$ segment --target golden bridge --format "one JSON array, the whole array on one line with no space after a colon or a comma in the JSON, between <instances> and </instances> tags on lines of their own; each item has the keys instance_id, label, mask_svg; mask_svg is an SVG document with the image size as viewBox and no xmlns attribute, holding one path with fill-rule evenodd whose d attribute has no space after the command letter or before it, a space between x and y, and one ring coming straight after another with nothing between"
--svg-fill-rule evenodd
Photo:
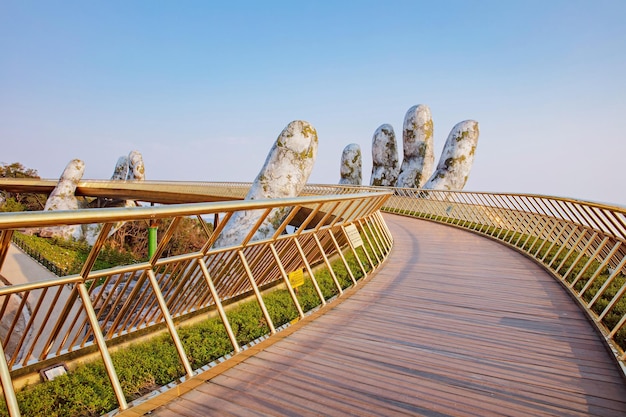
<instances>
[{"instance_id":1,"label":"golden bridge","mask_svg":"<svg viewBox=\"0 0 626 417\"><path fill-rule=\"evenodd\" d=\"M22 416L20 397L46 371L61 366L70 372L82 362L101 361L117 404L108 415L140 416L269 415L316 416L320 415L535 416L626 415L625 355L626 341L626 209L619 207L548 196L319 185L308 185L299 198L243 201L250 183L135 182L82 181L75 192L80 196L141 201L157 205L132 208L99 208L74 211L0 213L0 260L3 284L0 288L1 334L0 374L7 415ZM33 232L43 227L99 224L99 233L78 274L55 276L34 269L17 283L10 265L16 234ZM111 358L118 350L155 337L167 337L182 372L166 384L140 396L126 391L128 374ZM124 222L167 225L149 259L105 269L94 267L115 227ZM229 353L206 363L198 363L184 341L184 326L216 316L230 343ZM241 339L227 312L247 300L254 300L267 333L249 342ZM237 245L215 248L214 244L229 219L239 210L260 212L260 220ZM203 247L193 252L172 254L166 250L182 221L191 218L203 226ZM6 191L48 193L57 185L52 181L2 179L0 188ZM254 239L256 230L274 209L288 207L289 214L270 239ZM267 299L280 288L298 313L287 322L267 308ZM307 282L317 299L312 308L304 302L294 277ZM329 281L333 292L323 291L322 279ZM336 264L345 273L343 278L334 272Z\"/></svg>"}]
</instances>

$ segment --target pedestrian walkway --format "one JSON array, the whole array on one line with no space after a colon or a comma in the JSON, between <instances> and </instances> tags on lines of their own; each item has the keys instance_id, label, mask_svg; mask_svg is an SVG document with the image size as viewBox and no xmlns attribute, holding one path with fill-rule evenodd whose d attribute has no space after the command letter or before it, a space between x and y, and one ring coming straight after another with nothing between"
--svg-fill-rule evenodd
<instances>
[{"instance_id":1,"label":"pedestrian walkway","mask_svg":"<svg viewBox=\"0 0 626 417\"><path fill-rule=\"evenodd\" d=\"M596 331L576 304L554 279L539 266L514 250L489 239L448 226L392 215L384 215L394 237L394 249L385 266L343 301L314 320L294 326L287 333L257 347L224 372L214 375L207 373L207 380L189 392L152 412L152 416L382 416L422 415L427 416L626 416L626 386L621 372Z\"/></svg>"}]
</instances>

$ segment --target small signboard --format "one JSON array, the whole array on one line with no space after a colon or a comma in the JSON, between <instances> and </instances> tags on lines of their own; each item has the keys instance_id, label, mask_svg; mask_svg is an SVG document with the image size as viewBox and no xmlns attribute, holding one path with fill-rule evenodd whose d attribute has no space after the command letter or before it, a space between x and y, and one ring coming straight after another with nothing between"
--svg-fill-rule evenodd
<instances>
[{"instance_id":1,"label":"small signboard","mask_svg":"<svg viewBox=\"0 0 626 417\"><path fill-rule=\"evenodd\" d=\"M56 364L45 368L39 371L43 381L50 381L54 379L59 376L64 375L68 373L68 369L65 363L59 363L61 364Z\"/></svg>"},{"instance_id":2,"label":"small signboard","mask_svg":"<svg viewBox=\"0 0 626 417\"><path fill-rule=\"evenodd\" d=\"M355 248L360 247L358 246L363 246L363 242L359 232L355 225L353 224L352 224L345 227L345 230L350 241Z\"/></svg>"},{"instance_id":3,"label":"small signboard","mask_svg":"<svg viewBox=\"0 0 626 417\"><path fill-rule=\"evenodd\" d=\"M291 286L295 289L304 284L304 274L302 269L300 269L289 273L288 276Z\"/></svg>"}]
</instances>

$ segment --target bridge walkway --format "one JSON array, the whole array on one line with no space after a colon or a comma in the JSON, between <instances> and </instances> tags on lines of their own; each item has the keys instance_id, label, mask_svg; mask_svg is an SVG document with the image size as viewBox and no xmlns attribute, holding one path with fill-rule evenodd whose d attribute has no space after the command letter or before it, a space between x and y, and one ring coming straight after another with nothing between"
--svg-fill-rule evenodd
<instances>
[{"instance_id":1,"label":"bridge walkway","mask_svg":"<svg viewBox=\"0 0 626 417\"><path fill-rule=\"evenodd\" d=\"M151 416L336 416L340 415L381 416L423 415L428 416L613 416L626 415L626 386L620 371L597 333L577 305L551 276L529 259L498 243L471 233L443 225L392 215L384 215L395 239L394 249L384 268L331 310L304 325L297 324L272 341L261 345L224 372L209 377L192 390L153 411Z\"/></svg>"}]
</instances>

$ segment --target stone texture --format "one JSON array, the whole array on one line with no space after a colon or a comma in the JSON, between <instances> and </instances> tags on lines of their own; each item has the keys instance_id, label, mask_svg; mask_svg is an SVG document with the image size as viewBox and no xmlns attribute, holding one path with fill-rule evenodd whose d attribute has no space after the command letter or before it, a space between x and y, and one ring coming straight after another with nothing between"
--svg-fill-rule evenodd
<instances>
[{"instance_id":1,"label":"stone texture","mask_svg":"<svg viewBox=\"0 0 626 417\"><path fill-rule=\"evenodd\" d=\"M78 210L78 201L75 196L75 190L84 173L85 163L81 160L75 159L69 162L62 174L57 185L49 196L44 207L44 211L51 210ZM40 236L47 237L57 237L65 239L73 238L78 240L82 234L80 225L71 225L67 226L60 226L43 228L40 232Z\"/></svg>"},{"instance_id":2,"label":"stone texture","mask_svg":"<svg viewBox=\"0 0 626 417\"><path fill-rule=\"evenodd\" d=\"M475 151L479 136L479 127L478 122L471 120L466 120L455 125L448 137L435 172L424 186L425 189L458 191L463 189L468 179L474 159Z\"/></svg>"},{"instance_id":3,"label":"stone texture","mask_svg":"<svg viewBox=\"0 0 626 417\"><path fill-rule=\"evenodd\" d=\"M121 156L118 160L114 169L114 173L111 177L111 180L122 180L122 181L127 179L129 175L129 160L127 156Z\"/></svg>"},{"instance_id":4,"label":"stone texture","mask_svg":"<svg viewBox=\"0 0 626 417\"><path fill-rule=\"evenodd\" d=\"M306 184L313 168L317 152L318 142L317 132L308 122L296 120L292 122L282 131L271 149L263 166L245 198L247 200L272 199L298 196ZM223 247L239 244L263 214L262 210L236 212L223 230L213 247ZM271 236L289 212L289 207L272 211L255 234L253 240L263 239Z\"/></svg>"},{"instance_id":5,"label":"stone texture","mask_svg":"<svg viewBox=\"0 0 626 417\"><path fill-rule=\"evenodd\" d=\"M370 185L375 186L395 186L396 184L399 169L398 164L398 153L395 135L392 125L387 124L383 124L375 131L372 141L372 159L373 164Z\"/></svg>"},{"instance_id":6,"label":"stone texture","mask_svg":"<svg viewBox=\"0 0 626 417\"><path fill-rule=\"evenodd\" d=\"M130 180L136 180L141 181L145 180L145 169L143 159L141 153L135 150L134 150L129 153L128 160L129 167L127 179Z\"/></svg>"},{"instance_id":7,"label":"stone texture","mask_svg":"<svg viewBox=\"0 0 626 417\"><path fill-rule=\"evenodd\" d=\"M342 153L340 171L340 179L339 184L344 185L355 185L360 186L362 183L362 156L360 147L358 144L352 143L345 147Z\"/></svg>"},{"instance_id":8,"label":"stone texture","mask_svg":"<svg viewBox=\"0 0 626 417\"><path fill-rule=\"evenodd\" d=\"M119 157L110 180L118 181L133 180L138 181L145 180L145 169L142 155L139 151L133 150L126 156ZM102 226L101 224L82 225L82 233L81 237L85 239L92 246L95 242ZM125 201L106 199L98 199L97 204L98 207L137 207L137 202L130 200ZM109 235L115 233L125 222L118 222L112 229Z\"/></svg>"},{"instance_id":9,"label":"stone texture","mask_svg":"<svg viewBox=\"0 0 626 417\"><path fill-rule=\"evenodd\" d=\"M134 181L141 181L145 180L145 169L142 154L138 151L134 150L129 153L128 157L121 157L118 160L118 165L125 161L127 165L126 170L126 175L125 180ZM121 206L128 207L133 207L137 206L136 202L131 200L126 200ZM115 179L113 176L117 175L118 166L117 166L111 179ZM120 227L118 226L116 229Z\"/></svg>"},{"instance_id":10,"label":"stone texture","mask_svg":"<svg viewBox=\"0 0 626 417\"><path fill-rule=\"evenodd\" d=\"M99 199L87 207L81 207L75 195L76 188L83 175L85 166L83 161L75 159L68 164L60 178L58 184L48 197L44 210L76 210L80 208L105 207L133 207L137 205L133 200L117 201L106 199ZM101 229L101 224L90 224L86 225L73 225L42 228L38 234L43 237L58 237L64 239L86 240L88 244L93 245ZM123 156L118 159L111 180L133 180L140 181L145 179L145 169L141 153L135 150L130 152L128 156ZM112 233L124 224L120 223L113 228Z\"/></svg>"},{"instance_id":11,"label":"stone texture","mask_svg":"<svg viewBox=\"0 0 626 417\"><path fill-rule=\"evenodd\" d=\"M403 160L396 185L397 187L406 188L418 188L422 187L433 173L434 165L433 138L433 123L431 113L429 107L423 104L419 104L410 108L405 115L403 129Z\"/></svg>"}]
</instances>

